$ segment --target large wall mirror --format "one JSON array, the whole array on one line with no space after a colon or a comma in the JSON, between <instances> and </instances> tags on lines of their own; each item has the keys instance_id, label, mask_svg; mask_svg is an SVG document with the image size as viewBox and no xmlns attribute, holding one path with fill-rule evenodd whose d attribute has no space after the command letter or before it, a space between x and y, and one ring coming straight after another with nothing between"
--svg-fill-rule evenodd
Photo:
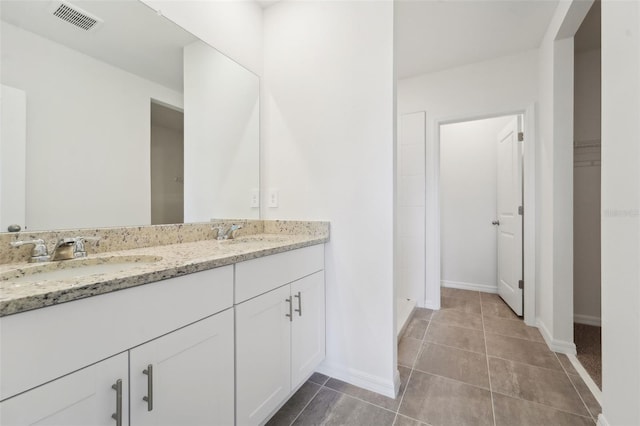
<instances>
[{"instance_id":1,"label":"large wall mirror","mask_svg":"<svg viewBox=\"0 0 640 426\"><path fill-rule=\"evenodd\" d=\"M123 226L207 221L213 218L258 218L257 193L259 186L259 77L136 0L55 1L51 0L1 0L0 5L1 56L0 231L6 231L9 224L18 224L25 230Z\"/></svg>"}]
</instances>

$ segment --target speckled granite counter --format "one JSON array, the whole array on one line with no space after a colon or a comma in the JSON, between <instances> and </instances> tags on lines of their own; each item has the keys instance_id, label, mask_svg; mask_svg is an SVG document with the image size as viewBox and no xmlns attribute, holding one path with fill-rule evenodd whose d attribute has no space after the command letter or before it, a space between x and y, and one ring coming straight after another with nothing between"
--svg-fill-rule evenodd
<instances>
[{"instance_id":1,"label":"speckled granite counter","mask_svg":"<svg viewBox=\"0 0 640 426\"><path fill-rule=\"evenodd\" d=\"M233 240L219 241L211 239L177 244L155 246L90 254L88 258L41 264L13 263L0 265L0 316L4 316L106 293L184 275L278 253L327 242L329 238L329 225L325 222L316 222L319 226L311 226L312 222L297 222L306 225L286 226L286 222L264 221L263 233L245 235ZM112 262L116 263L120 260L128 261L126 270L116 270L97 274L39 281L32 279L25 281L23 277L36 268L44 268L48 270L71 269L74 263L100 264Z\"/></svg>"}]
</instances>

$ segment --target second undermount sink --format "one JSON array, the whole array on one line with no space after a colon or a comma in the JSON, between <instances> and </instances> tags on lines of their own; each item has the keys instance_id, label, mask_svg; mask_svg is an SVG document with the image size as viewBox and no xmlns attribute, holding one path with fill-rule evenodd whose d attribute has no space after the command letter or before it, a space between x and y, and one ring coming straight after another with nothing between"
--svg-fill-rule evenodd
<instances>
[{"instance_id":1,"label":"second undermount sink","mask_svg":"<svg viewBox=\"0 0 640 426\"><path fill-rule=\"evenodd\" d=\"M0 281L8 281L12 283L21 283L36 282L54 280L64 280L101 274L122 272L137 268L143 265L156 262L162 259L161 257L144 255L142 256L117 256L94 258L88 258L31 265L26 267L20 268L0 274Z\"/></svg>"}]
</instances>

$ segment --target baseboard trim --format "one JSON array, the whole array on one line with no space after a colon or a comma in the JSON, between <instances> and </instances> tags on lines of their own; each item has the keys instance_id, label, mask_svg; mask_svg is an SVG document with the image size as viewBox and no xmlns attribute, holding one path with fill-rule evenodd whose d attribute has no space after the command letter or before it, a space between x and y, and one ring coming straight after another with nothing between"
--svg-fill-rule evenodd
<instances>
[{"instance_id":1,"label":"baseboard trim","mask_svg":"<svg viewBox=\"0 0 640 426\"><path fill-rule=\"evenodd\" d=\"M433 310L439 310L441 309L441 305L439 301L438 302L429 300L426 300L425 303L425 308Z\"/></svg>"},{"instance_id":2,"label":"baseboard trim","mask_svg":"<svg viewBox=\"0 0 640 426\"><path fill-rule=\"evenodd\" d=\"M610 426L609 422L606 419L603 414L604 413L600 413L597 420L597 426Z\"/></svg>"},{"instance_id":3,"label":"baseboard trim","mask_svg":"<svg viewBox=\"0 0 640 426\"><path fill-rule=\"evenodd\" d=\"M484 284L472 283L441 280L441 287L452 288L467 290L476 291L488 293L498 293L497 286L493 286Z\"/></svg>"},{"instance_id":4,"label":"baseboard trim","mask_svg":"<svg viewBox=\"0 0 640 426\"><path fill-rule=\"evenodd\" d=\"M601 318L599 317L587 315L578 314L574 314L574 322L576 323L588 325L601 327Z\"/></svg>"},{"instance_id":5,"label":"baseboard trim","mask_svg":"<svg viewBox=\"0 0 640 426\"><path fill-rule=\"evenodd\" d=\"M567 354L574 355L577 353L575 343L572 342L553 339L552 335L549 331L544 323L538 318L536 324L542 335L545 341L548 346L552 351Z\"/></svg>"},{"instance_id":6,"label":"baseboard trim","mask_svg":"<svg viewBox=\"0 0 640 426\"><path fill-rule=\"evenodd\" d=\"M596 384L583 366L575 355L570 355L570 354L566 356L570 361L574 368L576 370L600 405L602 407L602 393Z\"/></svg>"},{"instance_id":7,"label":"baseboard trim","mask_svg":"<svg viewBox=\"0 0 640 426\"><path fill-rule=\"evenodd\" d=\"M399 389L400 381L398 369L394 374L394 378L390 381L385 380L359 370L344 367L339 365L331 364L325 361L318 367L317 371L330 377L338 379L351 384L394 399Z\"/></svg>"}]
</instances>

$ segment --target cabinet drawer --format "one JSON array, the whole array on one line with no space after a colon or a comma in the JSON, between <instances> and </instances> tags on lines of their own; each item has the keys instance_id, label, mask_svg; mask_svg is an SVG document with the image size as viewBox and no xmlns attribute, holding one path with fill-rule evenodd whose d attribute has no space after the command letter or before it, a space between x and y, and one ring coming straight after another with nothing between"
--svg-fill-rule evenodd
<instances>
[{"instance_id":1,"label":"cabinet drawer","mask_svg":"<svg viewBox=\"0 0 640 426\"><path fill-rule=\"evenodd\" d=\"M238 263L235 267L235 304L239 303L316 272L324 269L324 244L304 248Z\"/></svg>"},{"instance_id":2,"label":"cabinet drawer","mask_svg":"<svg viewBox=\"0 0 640 426\"><path fill-rule=\"evenodd\" d=\"M233 303L233 265L223 267L88 298L0 318L0 401L34 387L157 337L230 307Z\"/></svg>"}]
</instances>

